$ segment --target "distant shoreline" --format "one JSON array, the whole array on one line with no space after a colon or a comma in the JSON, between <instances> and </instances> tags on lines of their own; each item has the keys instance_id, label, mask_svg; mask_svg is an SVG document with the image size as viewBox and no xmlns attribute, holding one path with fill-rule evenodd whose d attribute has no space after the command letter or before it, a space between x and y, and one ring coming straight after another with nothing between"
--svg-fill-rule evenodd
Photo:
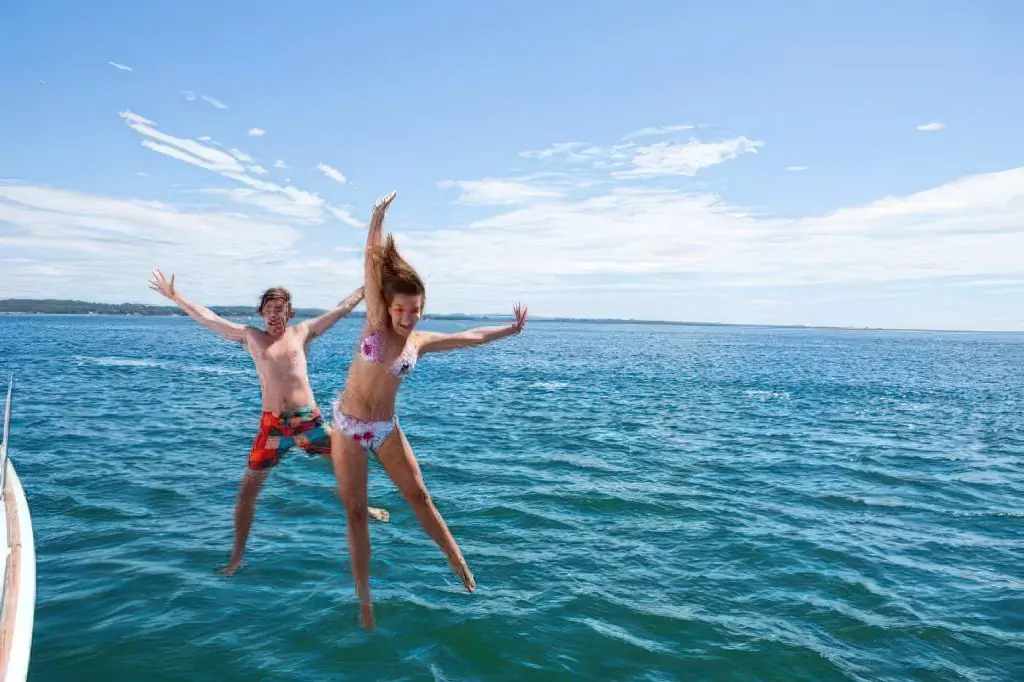
<instances>
[{"instance_id":1,"label":"distant shoreline","mask_svg":"<svg viewBox=\"0 0 1024 682\"><path fill-rule=\"evenodd\" d=\"M0 316L13 315L80 315L103 316L183 317L185 313L176 306L161 306L131 303L111 304L59 299L0 299ZM606 318L531 317L533 321L562 323L632 325L656 325L694 327L755 328L801 330L829 330L834 331L940 333L997 333L1014 334L1022 331L992 330L965 330L832 326L783 324L755 324ZM457 320L500 321L510 320L512 315L455 313L451 314L426 314L424 320ZM258 317L253 306L208 306L210 310L224 317L237 318L249 318ZM324 313L326 309L310 308L297 308L295 318L300 319L315 317ZM353 311L348 317L365 318L365 311Z\"/></svg>"}]
</instances>

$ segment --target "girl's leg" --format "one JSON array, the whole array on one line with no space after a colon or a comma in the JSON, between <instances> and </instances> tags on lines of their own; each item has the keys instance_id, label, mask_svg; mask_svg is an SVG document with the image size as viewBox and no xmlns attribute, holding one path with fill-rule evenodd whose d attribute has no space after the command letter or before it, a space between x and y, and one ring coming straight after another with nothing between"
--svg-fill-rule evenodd
<instances>
[{"instance_id":1,"label":"girl's leg","mask_svg":"<svg viewBox=\"0 0 1024 682\"><path fill-rule=\"evenodd\" d=\"M367 512L367 458L365 449L336 430L331 433L332 457L339 493L345 510L351 567L357 595L360 602L360 624L368 630L373 630L374 622L369 583L369 569L370 547Z\"/></svg>"},{"instance_id":2,"label":"girl's leg","mask_svg":"<svg viewBox=\"0 0 1024 682\"><path fill-rule=\"evenodd\" d=\"M410 445L400 427L396 424L395 429L377 451L377 456L383 467L410 505L424 529L443 551L448 558L450 566L463 582L468 592L474 592L476 585L475 580L453 536L433 503L422 477L420 469Z\"/></svg>"}]
</instances>

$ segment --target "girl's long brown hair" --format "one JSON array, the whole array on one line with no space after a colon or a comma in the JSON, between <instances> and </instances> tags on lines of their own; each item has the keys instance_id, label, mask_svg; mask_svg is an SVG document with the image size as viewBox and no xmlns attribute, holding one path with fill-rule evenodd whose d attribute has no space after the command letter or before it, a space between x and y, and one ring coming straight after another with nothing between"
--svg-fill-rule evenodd
<instances>
[{"instance_id":1,"label":"girl's long brown hair","mask_svg":"<svg viewBox=\"0 0 1024 682\"><path fill-rule=\"evenodd\" d=\"M418 295L422 297L425 307L425 286L421 278L414 268L399 254L393 235L389 234L384 243L376 248L373 256L376 260L379 268L381 291L386 304L390 304L396 294L401 294L413 296Z\"/></svg>"}]
</instances>

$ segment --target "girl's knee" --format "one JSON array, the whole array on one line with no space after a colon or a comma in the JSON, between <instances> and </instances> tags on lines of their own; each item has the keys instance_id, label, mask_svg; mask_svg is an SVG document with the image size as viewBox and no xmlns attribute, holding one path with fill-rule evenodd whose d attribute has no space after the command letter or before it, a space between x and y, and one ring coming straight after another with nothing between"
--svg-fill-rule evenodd
<instances>
[{"instance_id":1,"label":"girl's knee","mask_svg":"<svg viewBox=\"0 0 1024 682\"><path fill-rule=\"evenodd\" d=\"M407 495L408 502L415 507L428 507L433 504L429 493L425 486L421 483L418 483Z\"/></svg>"},{"instance_id":2,"label":"girl's knee","mask_svg":"<svg viewBox=\"0 0 1024 682\"><path fill-rule=\"evenodd\" d=\"M347 520L350 525L358 525L367 523L368 513L368 505L364 502L359 503L346 503L344 506Z\"/></svg>"}]
</instances>

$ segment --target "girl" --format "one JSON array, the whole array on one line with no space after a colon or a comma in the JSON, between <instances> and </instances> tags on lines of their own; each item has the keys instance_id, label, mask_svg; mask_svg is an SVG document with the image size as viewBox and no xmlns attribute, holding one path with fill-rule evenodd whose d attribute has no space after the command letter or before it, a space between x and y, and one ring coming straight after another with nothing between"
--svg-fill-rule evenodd
<instances>
[{"instance_id":1,"label":"girl","mask_svg":"<svg viewBox=\"0 0 1024 682\"><path fill-rule=\"evenodd\" d=\"M477 328L449 335L414 330L421 317L425 300L425 287L419 275L399 254L392 234L381 244L383 217L396 195L395 191L376 202L370 224L365 252L364 289L367 322L360 339L359 350L351 364L344 389L334 404L334 431L332 435L332 457L340 493L346 512L351 565L360 605L361 626L372 631L374 624L368 577L370 548L367 520L367 454L373 453L414 511L424 529L446 554L450 565L470 593L475 589L475 580L454 539L432 501L411 448L395 416L396 394L403 378L411 372L419 358L425 353L479 345L522 332L526 319L526 308L514 306L515 322L507 326Z\"/></svg>"}]
</instances>

